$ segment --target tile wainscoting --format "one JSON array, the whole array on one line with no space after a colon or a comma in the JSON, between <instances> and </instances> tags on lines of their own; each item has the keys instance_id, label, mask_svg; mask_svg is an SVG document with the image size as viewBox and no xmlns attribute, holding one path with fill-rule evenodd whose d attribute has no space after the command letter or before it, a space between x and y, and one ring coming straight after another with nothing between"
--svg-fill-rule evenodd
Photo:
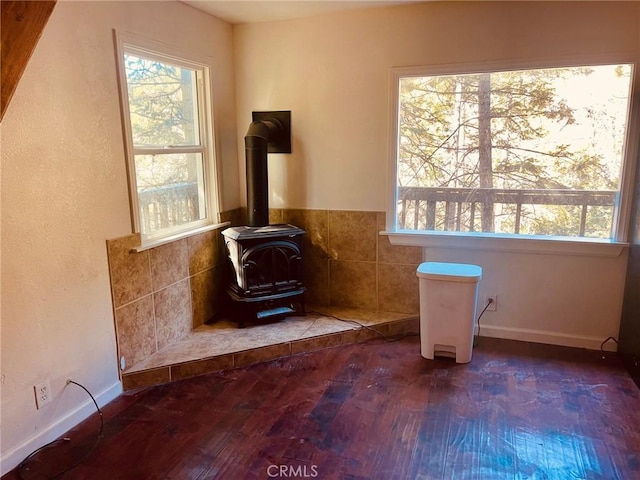
<instances>
[{"instance_id":1,"label":"tile wainscoting","mask_svg":"<svg viewBox=\"0 0 640 480\"><path fill-rule=\"evenodd\" d=\"M165 352L186 350L194 335L207 336L214 343L216 333L208 325L220 311L224 298L226 254L219 228L138 253L131 249L139 245L140 237L136 234L107 241L107 245L118 352L118 359L124 357L123 384L128 388L171 381L172 377L164 367L185 363L178 356L173 360ZM415 319L419 310L418 282L415 271L422 258L422 250L417 247L391 246L387 237L378 235L385 227L385 212L288 209L270 209L270 223L289 223L305 229L304 259L306 294L306 303L320 309L347 309L353 312L362 311L365 315L350 315L369 321L379 313L373 321L380 324ZM244 209L237 209L220 215L222 220L239 226L244 223ZM203 351L201 360L209 358L207 365L215 370L235 366L227 360L214 360ZM277 355L295 353L290 340L270 343L278 349ZM326 340L330 346L357 336L338 332L340 336ZM405 331L405 327L399 325L395 328L385 327L388 331ZM259 353L254 361L265 361L264 353ZM277 330L279 322L264 326ZM319 332L319 336L333 335L337 332ZM309 342L309 335L296 340ZM254 347L247 345L247 357ZM315 340L313 345L322 345L322 340Z\"/></svg>"}]
</instances>

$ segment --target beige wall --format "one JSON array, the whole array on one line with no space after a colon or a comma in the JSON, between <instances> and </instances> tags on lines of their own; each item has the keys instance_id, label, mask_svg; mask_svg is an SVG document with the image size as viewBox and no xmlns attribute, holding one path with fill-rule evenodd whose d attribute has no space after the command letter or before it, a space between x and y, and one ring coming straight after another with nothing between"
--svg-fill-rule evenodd
<instances>
[{"instance_id":1,"label":"beige wall","mask_svg":"<svg viewBox=\"0 0 640 480\"><path fill-rule=\"evenodd\" d=\"M243 168L242 138L250 122L251 110L292 110L293 154L270 156L271 208L379 211L386 209L390 107L390 71L392 67L462 63L466 62L535 63L540 60L560 64L609 58L638 61L639 6L637 2L430 2L424 4L354 11L312 18L236 26L234 32L236 58L238 139L241 172ZM425 260L480 263L486 275L480 286L480 295L498 294L498 311L483 316L484 334L598 348L602 340L618 333L627 251L616 257L444 249L425 249Z\"/></svg>"},{"instance_id":2,"label":"beige wall","mask_svg":"<svg viewBox=\"0 0 640 480\"><path fill-rule=\"evenodd\" d=\"M239 204L231 26L178 2L58 2L3 120L2 128L2 329L1 366L2 472L7 471L36 447L58 435L94 410L89 398L77 387L64 385L68 378L82 383L104 404L120 392L107 255L106 240L130 234L131 230L112 29L131 32L189 51L213 57L216 125L223 168L223 206ZM33 385L49 378L54 402L37 411L35 406Z\"/></svg>"}]
</instances>

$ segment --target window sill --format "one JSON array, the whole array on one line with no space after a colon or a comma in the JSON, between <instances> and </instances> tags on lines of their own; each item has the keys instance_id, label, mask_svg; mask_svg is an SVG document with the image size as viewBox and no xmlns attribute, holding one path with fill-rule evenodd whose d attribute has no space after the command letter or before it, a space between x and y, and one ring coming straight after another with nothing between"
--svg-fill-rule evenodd
<instances>
[{"instance_id":1,"label":"window sill","mask_svg":"<svg viewBox=\"0 0 640 480\"><path fill-rule=\"evenodd\" d=\"M566 237L552 237L534 236L524 237L511 235L451 232L430 232L404 230L400 231L381 231L380 235L387 235L392 245L443 248L466 249L520 253L534 253L568 255L577 255L611 257L618 257L629 245L628 243L599 239L593 239L583 238L579 240Z\"/></svg>"},{"instance_id":2,"label":"window sill","mask_svg":"<svg viewBox=\"0 0 640 480\"><path fill-rule=\"evenodd\" d=\"M221 222L223 223L211 224L191 230L182 232L166 237L159 239L153 239L142 243L142 245L132 248L131 251L138 253L163 245L206 232L224 227L230 225L230 222Z\"/></svg>"}]
</instances>

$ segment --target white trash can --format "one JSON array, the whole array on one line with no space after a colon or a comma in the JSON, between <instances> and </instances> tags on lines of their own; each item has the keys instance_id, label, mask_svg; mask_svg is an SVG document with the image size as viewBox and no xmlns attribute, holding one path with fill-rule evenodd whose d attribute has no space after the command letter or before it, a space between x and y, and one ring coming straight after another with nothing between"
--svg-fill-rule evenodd
<instances>
[{"instance_id":1,"label":"white trash can","mask_svg":"<svg viewBox=\"0 0 640 480\"><path fill-rule=\"evenodd\" d=\"M426 262L419 265L417 272L419 279L421 354L424 358L433 359L436 354L455 358L456 363L467 363L471 361L473 345L474 328L479 281L482 277L482 268L476 265L452 263Z\"/></svg>"}]
</instances>

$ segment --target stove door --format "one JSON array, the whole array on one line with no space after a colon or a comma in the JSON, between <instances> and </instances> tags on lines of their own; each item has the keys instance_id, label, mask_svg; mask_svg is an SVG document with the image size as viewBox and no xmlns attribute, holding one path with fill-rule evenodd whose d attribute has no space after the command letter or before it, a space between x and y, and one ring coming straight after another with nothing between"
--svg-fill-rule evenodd
<instances>
[{"instance_id":1,"label":"stove door","mask_svg":"<svg viewBox=\"0 0 640 480\"><path fill-rule=\"evenodd\" d=\"M241 288L249 296L274 294L298 289L303 285L302 278L302 257L300 247L294 242L281 240L261 243L246 250L242 256L241 262L244 272Z\"/></svg>"}]
</instances>

